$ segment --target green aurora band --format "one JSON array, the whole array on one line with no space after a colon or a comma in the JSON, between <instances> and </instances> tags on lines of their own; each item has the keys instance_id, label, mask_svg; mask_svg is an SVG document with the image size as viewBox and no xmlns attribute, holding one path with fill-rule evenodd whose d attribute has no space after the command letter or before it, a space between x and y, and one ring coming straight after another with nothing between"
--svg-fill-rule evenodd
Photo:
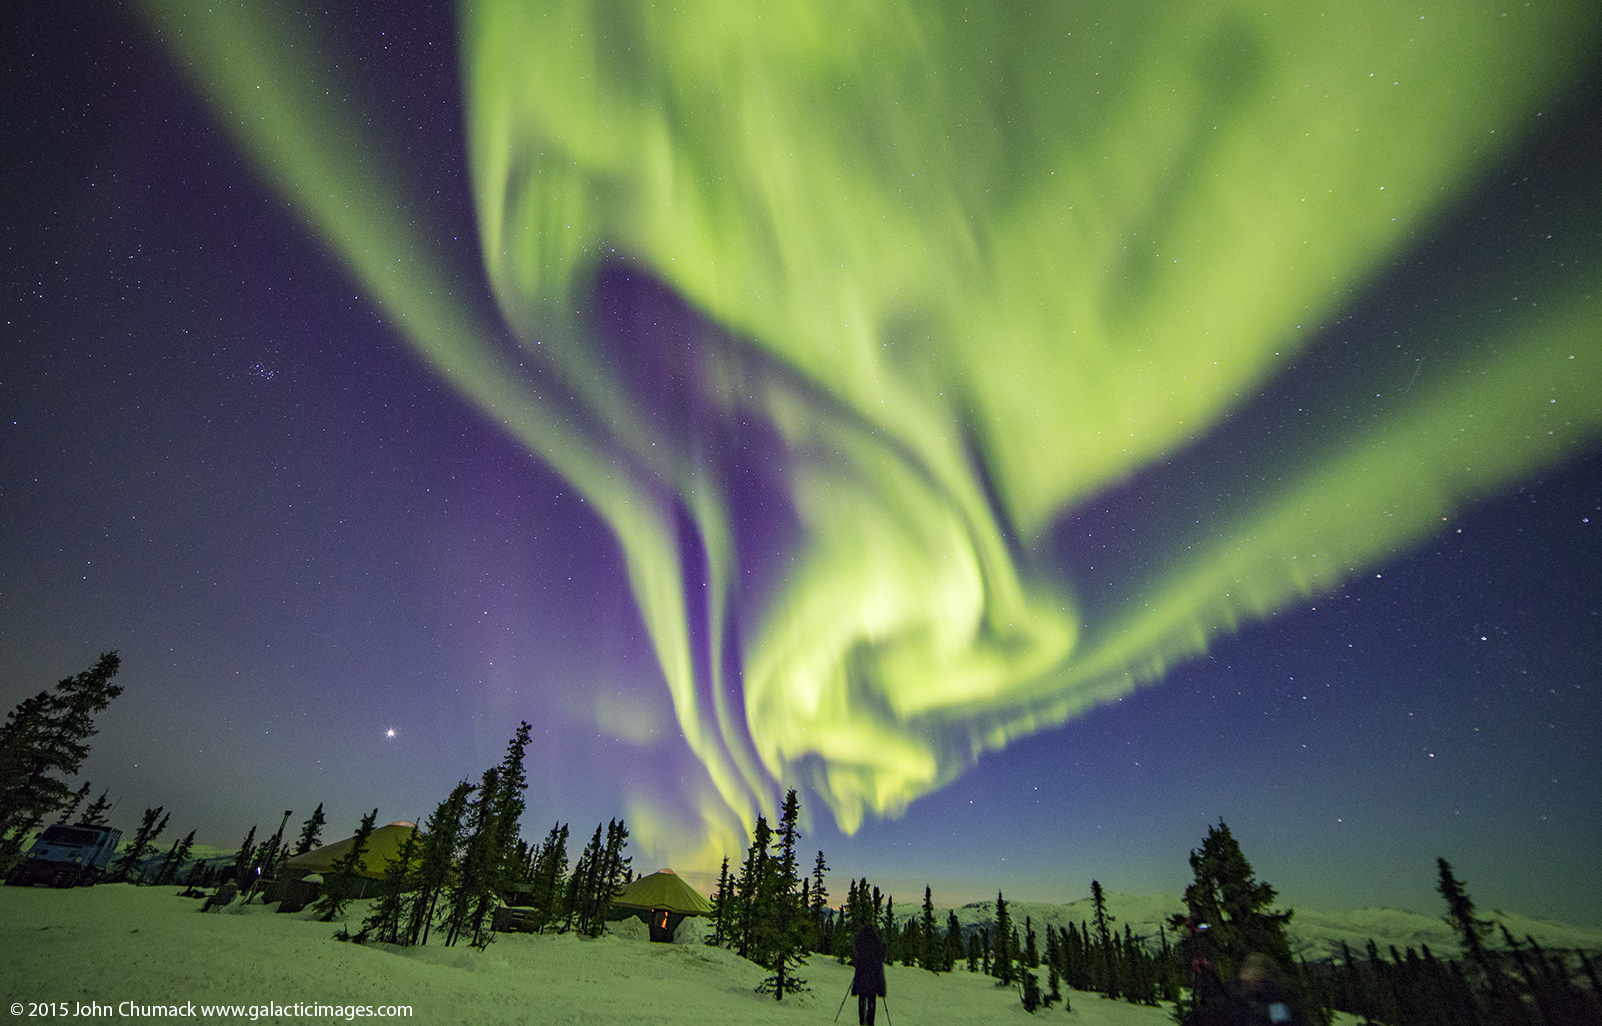
<instances>
[{"instance_id":1,"label":"green aurora band","mask_svg":"<svg viewBox=\"0 0 1602 1026\"><path fill-rule=\"evenodd\" d=\"M459 24L470 164L484 263L503 323L488 317L391 168L399 166L293 13L260 5L144 0L152 24L243 148L435 370L582 491L615 532L685 740L707 770L691 801L704 822L672 823L639 795L628 816L641 842L697 860L743 846L744 829L784 785L811 784L847 833L954 779L982 753L1116 699L1239 624L1320 592L1436 532L1453 510L1594 445L1602 425L1598 247L1589 224L1536 307L1417 326L1450 339L1384 418L1329 419L1295 460L1257 467L1224 522L1179 516L1172 535L1142 542L1144 567L1093 613L1042 552L1045 533L1067 512L1198 439L1294 359L1314 331L1510 154L1594 51L1602 18L1593 2L1499 7L1474 0L1308 4L1065 2L995 5L835 1L789 4L480 1L466 4ZM635 402L588 311L599 268L619 261L650 270L713 323L691 367L703 415L762 424L784 443L782 475L799 533L784 576L755 593L737 563L727 484L698 430L666 431ZM723 652L734 615L742 622L739 667L694 651ZM707 565L683 566L683 525L692 524Z\"/></svg>"}]
</instances>

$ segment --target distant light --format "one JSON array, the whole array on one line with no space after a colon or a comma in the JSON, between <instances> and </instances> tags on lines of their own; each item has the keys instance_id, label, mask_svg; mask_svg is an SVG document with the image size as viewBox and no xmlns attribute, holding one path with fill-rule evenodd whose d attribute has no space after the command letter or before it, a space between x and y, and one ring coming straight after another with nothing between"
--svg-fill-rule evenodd
<instances>
[{"instance_id":1,"label":"distant light","mask_svg":"<svg viewBox=\"0 0 1602 1026\"><path fill-rule=\"evenodd\" d=\"M392 738L396 736L396 731L393 727L386 730L385 735L388 738Z\"/></svg>"}]
</instances>

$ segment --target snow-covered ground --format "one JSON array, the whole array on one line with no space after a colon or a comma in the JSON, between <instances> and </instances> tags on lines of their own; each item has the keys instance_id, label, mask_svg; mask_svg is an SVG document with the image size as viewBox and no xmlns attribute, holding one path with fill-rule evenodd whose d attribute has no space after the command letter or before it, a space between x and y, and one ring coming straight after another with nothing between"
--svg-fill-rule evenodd
<instances>
[{"instance_id":1,"label":"snow-covered ground","mask_svg":"<svg viewBox=\"0 0 1602 1026\"><path fill-rule=\"evenodd\" d=\"M255 905L202 914L197 900L176 897L177 888L116 884L70 890L0 888L0 992L15 1021L27 1019L33 1003L54 1002L71 1006L60 1019L93 1002L107 1019L128 1019L116 1010L126 1000L142 1006L267 1005L389 1006L409 1005L411 1020L427 1023L738 1024L815 1024L831 1022L849 986L851 969L819 955L802 972L813 992L776 1001L753 991L765 973L729 952L699 944L652 944L637 937L610 935L597 940L503 933L486 951L430 945L404 951L376 945L359 946L331 939L337 927ZM1073 993L1071 1014L1055 1009L1029 1017L1015 993L965 971L939 975L893 965L888 971L888 1015L881 1008L879 1024L1079 1023L1085 1026L1157 1026L1170 1021L1168 1012ZM355 929L367 903L353 903L350 925ZM266 1015L257 1021L292 1022L304 1016ZM855 1024L854 999L838 1021ZM344 1010L322 1018L350 1018Z\"/></svg>"},{"instance_id":2,"label":"snow-covered ground","mask_svg":"<svg viewBox=\"0 0 1602 1026\"><path fill-rule=\"evenodd\" d=\"M649 944L638 921L602 939L503 934L485 951L435 945L404 950L334 941L335 925L316 922L309 912L277 916L270 907L236 905L211 914L199 913L200 901L177 896L177 888L115 884L74 890L0 887L0 996L15 1020L36 1017L41 1003L55 1003L50 1018L84 1018L85 1005L105 1019L129 1019L117 1010L123 1001L142 1006L230 1005L258 1012L258 1021L287 1022L314 1016L296 1014L295 1006L334 1006L316 1018L349 1020L355 1007L409 1006L411 1020L429 1023L738 1024L817 1024L832 1020L850 983L851 969L818 955L801 972L813 991L778 1002L754 992L765 972L731 953L699 944ZM1056 1007L1028 1016L1015 993L964 971L939 975L894 965L888 969L890 998L878 1021L886 1026L955 1023L1055 1023L1091 1026L1159 1026L1170 1021L1170 1012L1070 992L1071 1012ZM1443 923L1424 916L1385 909L1339 915L1297 914L1307 947L1345 936L1356 950L1370 934L1382 945L1427 943L1446 954L1456 952ZM1170 896L1107 896L1111 913L1144 935L1178 902ZM1531 932L1548 945L1602 947L1602 933L1508 916L1514 933ZM1015 920L1062 926L1090 917L1087 907L1020 903L1010 906ZM988 903L957 910L964 923L989 921ZM355 902L346 921L357 930L368 903ZM849 1000L839 1022L854 1023L855 1003ZM264 1004L289 1009L261 1016Z\"/></svg>"}]
</instances>

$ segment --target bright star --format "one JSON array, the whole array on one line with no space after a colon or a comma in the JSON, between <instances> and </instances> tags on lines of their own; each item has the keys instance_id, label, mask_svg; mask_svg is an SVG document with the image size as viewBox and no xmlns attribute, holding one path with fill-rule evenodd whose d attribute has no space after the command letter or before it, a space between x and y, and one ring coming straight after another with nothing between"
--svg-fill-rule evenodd
<instances>
[{"instance_id":1,"label":"bright star","mask_svg":"<svg viewBox=\"0 0 1602 1026\"><path fill-rule=\"evenodd\" d=\"M392 738L396 736L396 732L394 728L390 728L386 730L385 735L388 738Z\"/></svg>"}]
</instances>

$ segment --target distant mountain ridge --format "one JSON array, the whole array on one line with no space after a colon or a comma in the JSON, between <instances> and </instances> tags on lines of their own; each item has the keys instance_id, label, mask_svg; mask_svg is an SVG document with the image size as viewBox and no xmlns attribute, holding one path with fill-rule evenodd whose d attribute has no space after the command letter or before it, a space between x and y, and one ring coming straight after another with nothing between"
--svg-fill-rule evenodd
<instances>
[{"instance_id":1,"label":"distant mountain ridge","mask_svg":"<svg viewBox=\"0 0 1602 1026\"><path fill-rule=\"evenodd\" d=\"M1400 951L1427 945L1439 956L1455 957L1460 953L1456 937L1443 918L1395 909L1374 908L1332 913L1296 908L1288 929L1293 953L1310 960L1339 956L1343 940L1355 955L1363 955L1370 938L1387 957L1392 944ZM1115 919L1113 928L1121 934L1126 922L1136 935L1158 944L1160 926L1173 944L1177 940L1167 926L1169 916L1186 908L1178 895L1164 894L1139 896L1106 893L1107 912ZM1602 951L1602 930L1530 918L1515 913L1481 910L1482 914L1503 925L1521 942L1529 935L1547 949L1581 949L1591 952ZM1008 914L1022 936L1026 917L1031 920L1038 934L1046 924L1058 929L1092 921L1094 907L1089 897L1065 904L1008 901ZM968 904L954 910L965 934L993 923L993 901ZM897 901L894 912L898 924L921 915L921 905ZM944 932L947 921L947 908L935 909L936 926ZM1499 928L1490 945L1499 949L1502 944Z\"/></svg>"}]
</instances>

